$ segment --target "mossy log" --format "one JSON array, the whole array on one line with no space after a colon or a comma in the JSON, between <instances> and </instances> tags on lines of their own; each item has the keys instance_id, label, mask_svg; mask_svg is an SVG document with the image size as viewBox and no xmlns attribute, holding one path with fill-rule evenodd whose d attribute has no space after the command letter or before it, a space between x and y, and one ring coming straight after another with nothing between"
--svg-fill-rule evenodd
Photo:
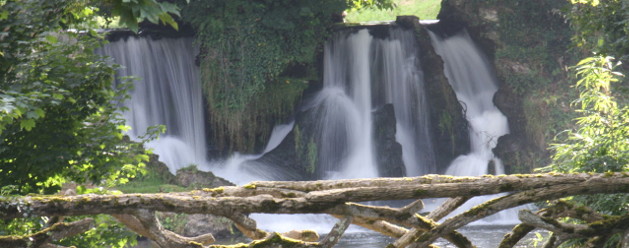
<instances>
[{"instance_id":1,"label":"mossy log","mask_svg":"<svg viewBox=\"0 0 629 248\"><path fill-rule=\"evenodd\" d=\"M72 222L62 222L56 223L47 228L29 235L21 236L0 236L0 247L24 248L29 247L29 248L52 247L47 245L53 241L57 241L66 238L83 233L94 227L94 220L90 218L84 219Z\"/></svg>"},{"instance_id":2,"label":"mossy log","mask_svg":"<svg viewBox=\"0 0 629 248\"><path fill-rule=\"evenodd\" d=\"M178 193L62 196L29 196L0 198L0 219L6 220L31 216L70 216L107 214L115 216L132 230L151 239L162 247L221 247L208 245L214 240L211 235L187 238L163 229L154 215L154 211L173 212L192 214L211 214L230 218L250 239L259 240L239 247L269 247L262 244L287 242L296 247L327 247L339 239L348 223L364 226L390 236L401 239L390 245L395 248L410 245L414 247L429 247L437 238L442 237L459 247L472 247L471 242L455 230L471 222L505 209L537 201L556 199L571 195L610 193L629 193L629 173L607 173L603 174L543 174L475 177L453 177L434 175L410 178L387 178L302 182L254 182L241 187L232 186ZM275 233L270 233L257 229L256 222L248 217L249 213L323 213L332 215L342 220L328 238L323 238L324 242L297 241ZM500 197L489 201L438 224L434 222L449 213L472 196L505 193ZM420 198L450 197L446 204L426 216L417 215L423 205ZM359 202L385 200L404 200L415 199L416 201L403 208L376 207L352 203Z\"/></svg>"},{"instance_id":3,"label":"mossy log","mask_svg":"<svg viewBox=\"0 0 629 248\"><path fill-rule=\"evenodd\" d=\"M629 229L629 213L618 216L605 216L590 209L585 207L578 207L561 201L546 208L534 213L529 210L521 210L518 217L524 225L532 227L545 229L552 232L555 238L548 241L545 247L557 247L566 241L572 239L580 239L587 240L584 247L603 247L613 235L619 234L622 237ZM565 217L569 217L573 220L580 220L583 224L567 223L559 221Z\"/></svg>"}]
</instances>

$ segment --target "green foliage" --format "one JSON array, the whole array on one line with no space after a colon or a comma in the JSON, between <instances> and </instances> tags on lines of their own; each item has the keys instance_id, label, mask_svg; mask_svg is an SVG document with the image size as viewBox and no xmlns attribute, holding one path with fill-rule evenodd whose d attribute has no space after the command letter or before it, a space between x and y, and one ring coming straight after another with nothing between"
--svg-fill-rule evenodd
<instances>
[{"instance_id":1,"label":"green foliage","mask_svg":"<svg viewBox=\"0 0 629 248\"><path fill-rule=\"evenodd\" d=\"M387 8L378 6L357 8L353 8L347 11L346 22L355 23L375 21L388 21L395 20L397 16L410 15L416 16L424 20L429 20L436 19L438 12L439 14L441 0L417 0L413 1L399 0L393 0Z\"/></svg>"},{"instance_id":2,"label":"green foliage","mask_svg":"<svg viewBox=\"0 0 629 248\"><path fill-rule=\"evenodd\" d=\"M125 125L118 108L120 101L126 100L128 83L114 87L113 78L116 67L93 52L100 43L99 35L93 30L98 9L96 4L113 4L131 1L131 5L121 5L111 10L123 12L132 5L143 6L155 1L137 1L115 0L105 2L76 0L8 0L0 2L0 188L1 194L56 193L65 182L94 184L109 187L126 182L141 172L149 156L140 143L130 142L124 135ZM60 242L64 244L77 244L83 247L123 247L127 242L135 240L133 236L109 217L99 215L96 228L79 237ZM26 219L0 223L0 234L25 234L37 231L46 225L48 219ZM167 9L132 12L138 18L148 18L165 13L175 13L173 9L159 3ZM78 193L99 193L102 189L89 189L78 187ZM85 30L85 35L67 29ZM161 17L163 22L169 20L165 17ZM155 132L145 138L150 139Z\"/></svg>"},{"instance_id":3,"label":"green foliage","mask_svg":"<svg viewBox=\"0 0 629 248\"><path fill-rule=\"evenodd\" d=\"M499 11L499 24L495 27L500 35L500 41L507 46L498 46L495 55L499 72L507 72L500 76L517 94L523 94L544 87L560 80L563 75L556 72L562 69L559 60L568 62L570 58L564 52L570 43L569 39L570 35L563 16L558 10L565 7L568 3L560 1L542 1L538 0L526 1L506 0L508 1L496 1L494 8L498 8L502 5L509 6L514 11Z\"/></svg>"},{"instance_id":4,"label":"green foliage","mask_svg":"<svg viewBox=\"0 0 629 248\"><path fill-rule=\"evenodd\" d=\"M137 245L137 235L134 233L127 230L127 227L117 221L112 217L108 215L98 215L93 217L95 221L96 228L90 229L86 233L65 239L58 243L63 246L88 247L98 247L121 248L133 246ZM72 217L66 221L75 221L81 219L81 217Z\"/></svg>"},{"instance_id":5,"label":"green foliage","mask_svg":"<svg viewBox=\"0 0 629 248\"><path fill-rule=\"evenodd\" d=\"M611 91L611 83L618 81L619 73L613 71L614 65L611 57L598 56L582 60L576 67L577 74L580 78L576 85L580 93L579 97L573 104L579 107L578 113L582 116L576 119L577 129L563 132L557 139L560 143L552 145L554 152L552 164L544 169L561 172L594 172L598 173L613 172L629 172L629 115L629 106L619 107ZM592 196L584 196L574 197L574 201L606 214L622 214L629 211L629 194L617 194L616 195Z\"/></svg>"},{"instance_id":6,"label":"green foliage","mask_svg":"<svg viewBox=\"0 0 629 248\"><path fill-rule=\"evenodd\" d=\"M119 25L126 27L136 32L138 31L138 25L140 21L147 20L156 24L163 23L171 26L176 29L178 29L178 25L172 15L179 16L179 9L176 4L171 3L167 1L149 0L107 0L100 3L102 7L110 11L112 16L118 17Z\"/></svg>"},{"instance_id":7,"label":"green foliage","mask_svg":"<svg viewBox=\"0 0 629 248\"><path fill-rule=\"evenodd\" d=\"M349 7L353 10L370 9L390 9L394 8L395 5L394 0L347 0L347 3Z\"/></svg>"},{"instance_id":8,"label":"green foliage","mask_svg":"<svg viewBox=\"0 0 629 248\"><path fill-rule=\"evenodd\" d=\"M63 14L74 9L74 1L46 1L49 5L43 4L39 1L10 1L2 9L17 17L0 21L0 29L11 32L0 41L5 59L0 66L2 81L0 88L0 109L2 116L0 123L0 185L18 185L22 193L35 192L54 192L66 181L116 184L136 175L148 158L140 144L126 141L123 135L124 122L117 110L117 103L126 98L126 85L114 89L112 84L115 67L111 65L95 54L93 50L99 43L94 37L67 32L62 32L60 23L68 23Z\"/></svg>"},{"instance_id":9,"label":"green foliage","mask_svg":"<svg viewBox=\"0 0 629 248\"><path fill-rule=\"evenodd\" d=\"M134 178L128 183L121 185L116 186L115 188L125 193L149 193L172 192L180 192L190 190L190 188L185 188L174 184L174 179L169 177L175 177L167 171L156 170L154 166L147 166L145 173ZM168 173L165 177L164 173Z\"/></svg>"},{"instance_id":10,"label":"green foliage","mask_svg":"<svg viewBox=\"0 0 629 248\"><path fill-rule=\"evenodd\" d=\"M573 39L576 45L590 51L605 55L615 56L624 61L629 53L629 1L625 0L602 1L596 0L571 0L572 6L568 13L568 17L573 28L577 32Z\"/></svg>"},{"instance_id":11,"label":"green foliage","mask_svg":"<svg viewBox=\"0 0 629 248\"><path fill-rule=\"evenodd\" d=\"M563 134L565 143L556 144L552 147L555 151L554 162L550 168L564 172L592 172L629 171L629 119L629 107L620 108L611 93L611 83L617 81L618 73L613 71L613 66L610 57L600 57L585 58L576 67L580 79L577 83L577 87L580 93L579 98L573 103L581 108L577 111L582 115L577 120L577 129L567 131Z\"/></svg>"},{"instance_id":12,"label":"green foliage","mask_svg":"<svg viewBox=\"0 0 629 248\"><path fill-rule=\"evenodd\" d=\"M197 38L202 50L201 68L204 93L208 100L210 119L214 133L214 142L222 152L235 150L251 152L267 137L274 121L284 119L292 110L295 103L307 85L307 79L313 78L315 74L312 69L317 49L321 46L328 34L328 28L333 22L333 15L339 15L347 6L347 2L340 0L310 1L268 0L262 1L240 0L229 1L209 0L192 1L183 11L184 18L197 28ZM379 3L384 1L373 1Z\"/></svg>"}]
</instances>

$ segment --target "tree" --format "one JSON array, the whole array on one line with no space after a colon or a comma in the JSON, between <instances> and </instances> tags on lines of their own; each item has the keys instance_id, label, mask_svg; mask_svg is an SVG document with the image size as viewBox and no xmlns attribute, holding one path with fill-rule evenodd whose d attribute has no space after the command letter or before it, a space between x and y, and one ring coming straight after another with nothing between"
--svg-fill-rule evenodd
<instances>
[{"instance_id":1,"label":"tree","mask_svg":"<svg viewBox=\"0 0 629 248\"><path fill-rule=\"evenodd\" d=\"M569 11L567 16L576 33L573 39L578 47L604 55L615 56L623 61L629 53L629 1L625 0L570 0L572 3L572 7Z\"/></svg>"},{"instance_id":2,"label":"tree","mask_svg":"<svg viewBox=\"0 0 629 248\"><path fill-rule=\"evenodd\" d=\"M99 12L99 7L119 16L122 23L136 29L140 20L160 21L175 25L170 14L179 14L174 5L153 0L143 1L112 0L108 1L56 0L47 1L29 0L1 0L0 8L0 195L57 192L65 182L89 183L101 186L110 186L123 183L142 171L143 163L148 160L148 152L143 149L142 142L131 142L123 135L126 127L119 113L118 103L126 99L128 85L112 86L116 67L93 52L102 41L94 29L96 25L94 18ZM121 229L111 223L111 217L97 217L97 227L82 241L95 243L110 241L122 247L128 238L121 238ZM22 221L4 222L0 223L0 234L25 234L44 226L53 224L60 220L35 218ZM78 193L87 193L91 191L80 188Z\"/></svg>"}]
</instances>

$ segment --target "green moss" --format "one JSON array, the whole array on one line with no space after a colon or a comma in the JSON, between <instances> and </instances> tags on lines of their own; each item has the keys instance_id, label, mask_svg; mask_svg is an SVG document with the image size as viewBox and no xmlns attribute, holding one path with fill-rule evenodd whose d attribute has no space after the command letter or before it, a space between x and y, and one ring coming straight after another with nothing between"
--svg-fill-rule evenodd
<instances>
[{"instance_id":1,"label":"green moss","mask_svg":"<svg viewBox=\"0 0 629 248\"><path fill-rule=\"evenodd\" d=\"M243 188L250 189L256 189L257 186L254 184L250 183L245 185L244 184Z\"/></svg>"},{"instance_id":2,"label":"green moss","mask_svg":"<svg viewBox=\"0 0 629 248\"><path fill-rule=\"evenodd\" d=\"M197 42L201 45L200 64L202 85L205 97L208 101L208 111L212 133L212 143L220 150L227 153L232 151L251 152L261 147L268 138L272 127L277 121L287 119L309 81L318 78L313 65L316 59L317 48L325 41L332 23L331 15L342 12L346 6L346 1L327 1L323 4L315 1L277 1L252 3L246 0L234 0L230 1L193 1L182 10L184 18L197 29Z\"/></svg>"},{"instance_id":3,"label":"green moss","mask_svg":"<svg viewBox=\"0 0 629 248\"><path fill-rule=\"evenodd\" d=\"M203 188L202 191L204 192L216 194L222 194L224 192L225 188L223 187L218 187L216 188Z\"/></svg>"},{"instance_id":4,"label":"green moss","mask_svg":"<svg viewBox=\"0 0 629 248\"><path fill-rule=\"evenodd\" d=\"M271 237L265 240L258 241L254 241L247 247L254 248L262 248L271 247L272 244L275 248L275 246L279 245L284 248L289 248L297 246L301 246L305 243L302 241L293 239L281 236L279 233L273 233Z\"/></svg>"},{"instance_id":5,"label":"green moss","mask_svg":"<svg viewBox=\"0 0 629 248\"><path fill-rule=\"evenodd\" d=\"M296 194L292 192L288 192L290 193L282 193L282 196L288 198L295 198L296 196Z\"/></svg>"},{"instance_id":6,"label":"green moss","mask_svg":"<svg viewBox=\"0 0 629 248\"><path fill-rule=\"evenodd\" d=\"M314 174L316 169L317 159L318 157L317 146L313 139L311 138L307 146L307 161L308 165L307 170L310 174Z\"/></svg>"}]
</instances>

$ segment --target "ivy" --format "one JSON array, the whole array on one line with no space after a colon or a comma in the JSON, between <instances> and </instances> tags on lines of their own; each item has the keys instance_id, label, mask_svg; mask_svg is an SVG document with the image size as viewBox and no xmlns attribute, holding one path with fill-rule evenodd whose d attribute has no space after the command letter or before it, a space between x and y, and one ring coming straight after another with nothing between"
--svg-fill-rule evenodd
<instances>
[{"instance_id":1,"label":"ivy","mask_svg":"<svg viewBox=\"0 0 629 248\"><path fill-rule=\"evenodd\" d=\"M202 55L200 60L204 93L208 101L209 113L215 135L213 142L222 150L238 150L251 153L255 145L266 139L273 123L279 119L285 119L306 86L306 81L316 77L313 69L316 53L328 35L328 29L334 21L332 16L339 15L348 6L345 1L335 0L314 1L264 0L260 1L244 0L223 1L217 0L194 0L182 10L184 19L197 28L197 40L202 50ZM274 94L275 91L281 91L283 95Z\"/></svg>"}]
</instances>

